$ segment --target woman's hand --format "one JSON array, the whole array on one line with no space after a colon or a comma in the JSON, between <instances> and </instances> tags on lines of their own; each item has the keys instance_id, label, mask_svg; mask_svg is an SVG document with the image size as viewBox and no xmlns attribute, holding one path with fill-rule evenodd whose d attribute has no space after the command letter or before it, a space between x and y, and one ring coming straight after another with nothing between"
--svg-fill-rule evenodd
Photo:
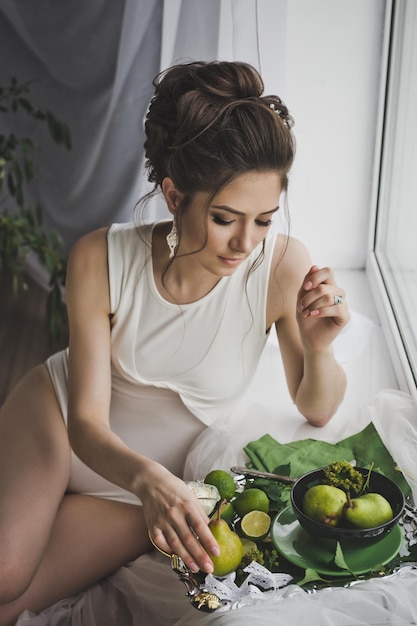
<instances>
[{"instance_id":1,"label":"woman's hand","mask_svg":"<svg viewBox=\"0 0 417 626\"><path fill-rule=\"evenodd\" d=\"M305 277L297 298L297 319L304 348L316 351L322 351L329 347L350 318L345 298L345 291L337 286L332 270L328 268L319 268L314 264Z\"/></svg>"},{"instance_id":2,"label":"woman's hand","mask_svg":"<svg viewBox=\"0 0 417 626\"><path fill-rule=\"evenodd\" d=\"M217 556L219 552L219 547L208 527L209 519L196 497L188 486L181 480L173 475L162 466L151 461L137 491L137 495L142 501L144 513L150 535L157 546L170 554L177 554L192 572L202 570L210 574L213 570L213 565L209 555Z\"/></svg>"}]
</instances>

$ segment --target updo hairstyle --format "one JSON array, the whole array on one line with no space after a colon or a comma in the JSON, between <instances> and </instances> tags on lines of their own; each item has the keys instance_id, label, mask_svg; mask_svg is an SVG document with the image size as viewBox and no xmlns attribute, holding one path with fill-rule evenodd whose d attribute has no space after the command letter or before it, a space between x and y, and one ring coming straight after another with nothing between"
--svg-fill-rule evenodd
<instances>
[{"instance_id":1,"label":"updo hairstyle","mask_svg":"<svg viewBox=\"0 0 417 626\"><path fill-rule=\"evenodd\" d=\"M185 195L185 204L197 191L210 192L212 196L239 175L251 171L276 171L280 173L283 191L287 189L287 175L294 158L295 146L291 129L293 122L287 108L277 95L263 96L264 84L258 72L249 64L241 62L195 62L174 66L158 75L153 82L155 90L145 122L146 139L145 143L146 167L149 181L154 183L155 193L165 177L171 178L178 190Z\"/></svg>"}]
</instances>

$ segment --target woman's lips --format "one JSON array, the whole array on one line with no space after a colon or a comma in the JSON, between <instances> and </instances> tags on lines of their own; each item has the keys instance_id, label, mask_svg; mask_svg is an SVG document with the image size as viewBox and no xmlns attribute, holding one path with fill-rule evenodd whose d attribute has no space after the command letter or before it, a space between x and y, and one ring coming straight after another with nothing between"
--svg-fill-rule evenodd
<instances>
[{"instance_id":1,"label":"woman's lips","mask_svg":"<svg viewBox=\"0 0 417 626\"><path fill-rule=\"evenodd\" d=\"M237 257L225 257L219 256L218 258L220 259L223 264L224 262L224 264L232 267L238 265L243 261L243 257L235 258Z\"/></svg>"}]
</instances>

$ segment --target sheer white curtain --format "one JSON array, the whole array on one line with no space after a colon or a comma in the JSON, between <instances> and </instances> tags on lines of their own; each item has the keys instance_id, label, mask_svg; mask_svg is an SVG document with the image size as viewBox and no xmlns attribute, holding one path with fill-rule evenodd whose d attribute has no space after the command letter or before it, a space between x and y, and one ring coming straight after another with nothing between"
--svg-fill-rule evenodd
<instances>
[{"instance_id":1,"label":"sheer white curtain","mask_svg":"<svg viewBox=\"0 0 417 626\"><path fill-rule=\"evenodd\" d=\"M162 50L161 57L162 70L173 63L195 60L236 60L249 62L260 70L267 84L267 89L280 86L282 91L285 62L287 6L288 0L213 0L209 2L202 0L171 0L164 5Z\"/></svg>"}]
</instances>

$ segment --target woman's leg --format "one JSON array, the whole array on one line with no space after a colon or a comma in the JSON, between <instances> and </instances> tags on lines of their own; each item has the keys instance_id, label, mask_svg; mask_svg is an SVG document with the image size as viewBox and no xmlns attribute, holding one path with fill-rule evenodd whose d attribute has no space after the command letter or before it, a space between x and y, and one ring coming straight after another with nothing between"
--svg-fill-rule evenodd
<instances>
[{"instance_id":1,"label":"woman's leg","mask_svg":"<svg viewBox=\"0 0 417 626\"><path fill-rule=\"evenodd\" d=\"M68 482L70 463L70 451L67 434L48 373L44 366L38 366L23 378L0 410L0 625L12 623L26 607L37 612L59 599L80 591L126 562L149 549L145 525L140 507L78 495L64 495Z\"/></svg>"},{"instance_id":2,"label":"woman's leg","mask_svg":"<svg viewBox=\"0 0 417 626\"><path fill-rule=\"evenodd\" d=\"M0 607L0 626L11 626L25 609L37 613L61 599L80 592L116 570L117 568L151 549L141 507L77 494L69 494L64 497L58 511L47 548L32 583L24 594L15 601Z\"/></svg>"},{"instance_id":3,"label":"woman's leg","mask_svg":"<svg viewBox=\"0 0 417 626\"><path fill-rule=\"evenodd\" d=\"M70 463L70 452L67 434L56 400L54 391L45 366L41 365L30 371L16 386L0 411L0 605L20 595L31 582L45 551L53 523L68 482Z\"/></svg>"}]
</instances>

